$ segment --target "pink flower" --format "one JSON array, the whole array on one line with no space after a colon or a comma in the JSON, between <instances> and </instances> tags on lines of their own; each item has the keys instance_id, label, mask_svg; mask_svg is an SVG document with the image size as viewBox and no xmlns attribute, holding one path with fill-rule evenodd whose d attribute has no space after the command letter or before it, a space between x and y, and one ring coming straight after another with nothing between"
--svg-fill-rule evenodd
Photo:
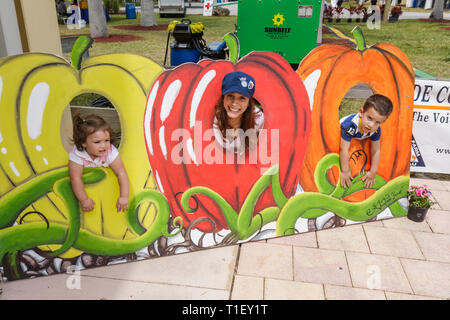
<instances>
[{"instance_id":1,"label":"pink flower","mask_svg":"<svg viewBox=\"0 0 450 320\"><path fill-rule=\"evenodd\" d=\"M417 190L416 188L416 195L421 197L425 197L427 194L427 193L426 189L422 188L418 188Z\"/></svg>"}]
</instances>

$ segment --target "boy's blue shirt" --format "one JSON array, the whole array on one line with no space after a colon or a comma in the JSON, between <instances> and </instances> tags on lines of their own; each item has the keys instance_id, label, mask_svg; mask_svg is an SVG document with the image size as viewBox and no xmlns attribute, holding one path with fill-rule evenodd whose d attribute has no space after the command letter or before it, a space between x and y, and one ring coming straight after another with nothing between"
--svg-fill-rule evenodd
<instances>
[{"instance_id":1,"label":"boy's blue shirt","mask_svg":"<svg viewBox=\"0 0 450 320\"><path fill-rule=\"evenodd\" d=\"M364 134L359 128L360 118L359 113L355 113L344 117L340 119L341 129L341 137L346 141L351 141L351 139L356 139L361 140L369 138L373 141L379 140L381 135L381 131L380 126L377 131Z\"/></svg>"}]
</instances>

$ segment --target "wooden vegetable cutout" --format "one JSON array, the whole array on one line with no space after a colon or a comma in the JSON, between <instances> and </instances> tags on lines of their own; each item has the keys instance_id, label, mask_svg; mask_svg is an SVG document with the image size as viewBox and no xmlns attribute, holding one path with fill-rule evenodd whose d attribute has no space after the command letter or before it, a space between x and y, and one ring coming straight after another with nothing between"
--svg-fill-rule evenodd
<instances>
[{"instance_id":1,"label":"wooden vegetable cutout","mask_svg":"<svg viewBox=\"0 0 450 320\"><path fill-rule=\"evenodd\" d=\"M318 80L312 96L312 130L307 152L300 176L300 184L305 191L317 191L317 187L314 181L314 173L318 162L328 153L339 153L340 129L338 110L342 99L351 88L360 83L366 84L373 92L383 94L392 100L394 109L392 113L387 120L381 127L382 132L381 141L381 159L377 174L387 181L399 176L409 174L410 145L411 141L414 82L414 74L412 66L406 55L398 48L391 44L381 43L366 48L362 31L356 27L353 32L357 44L356 48L349 44L327 44L319 46L308 54L301 62L297 72L306 83L313 78ZM353 139L350 148L350 153L355 155L355 162L349 161L353 176L357 175L364 166L365 158L361 156L361 149L367 156L366 170L370 169L370 143ZM372 193L361 192L353 196L352 201L362 201ZM339 178L337 170L330 170L329 179L333 184L337 184Z\"/></svg>"}]
</instances>

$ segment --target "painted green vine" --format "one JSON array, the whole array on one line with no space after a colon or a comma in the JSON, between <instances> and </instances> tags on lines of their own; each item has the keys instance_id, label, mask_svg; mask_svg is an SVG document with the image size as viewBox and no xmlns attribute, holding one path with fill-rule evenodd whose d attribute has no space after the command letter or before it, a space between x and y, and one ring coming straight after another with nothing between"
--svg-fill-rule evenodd
<instances>
[{"instance_id":1,"label":"painted green vine","mask_svg":"<svg viewBox=\"0 0 450 320\"><path fill-rule=\"evenodd\" d=\"M328 154L318 163L315 173L315 181L320 193L307 192L296 195L289 199L286 198L281 189L279 181L278 165L271 167L254 185L238 213L217 193L205 187L194 187L186 191L182 196L181 203L184 209L188 212L195 210L189 207L189 198L197 194L202 194L208 196L221 208L230 229L237 239L243 240L248 238L269 222L276 221L276 236L282 236L294 233L297 218L316 218L330 211L343 218L355 221L364 221L374 217L389 207L393 216L402 216L407 213L398 202L399 199L406 197L406 191L409 185L409 177L403 176L395 178L387 183L383 178L377 175L372 189L377 190L373 195L364 201L357 203L346 202L341 199L364 189L364 182L360 179L363 175L359 175L354 178L350 187L346 188L339 185L335 186L327 180L327 170L333 166L340 167L338 154ZM257 215L253 216L253 211L256 203L261 194L270 185L277 207L266 208Z\"/></svg>"},{"instance_id":2,"label":"painted green vine","mask_svg":"<svg viewBox=\"0 0 450 320\"><path fill-rule=\"evenodd\" d=\"M179 230L170 235L167 228L171 214L168 201L160 192L152 190L141 191L132 198L126 216L128 226L136 235L134 239L121 240L106 238L82 228L80 224L80 210L78 202L72 191L67 168L61 168L42 174L5 194L0 200L0 261L11 266L15 272L15 276L19 277L18 252L44 245L62 244L57 250L48 253L49 256L59 256L71 248L77 249L87 253L108 256L116 256L135 252L151 244L161 236L170 237L180 232L184 226L180 216L173 220L173 226ZM279 180L279 166L275 165L265 172L253 186L238 213L232 207L221 195L206 187L193 187L184 192L181 199L181 204L188 213L196 210L189 206L189 199L197 194L205 195L212 199L221 209L235 240L247 240L269 222L276 221L276 236L294 234L296 221L300 218L316 218L328 212L332 212L345 219L356 221L364 221L374 217L389 207L393 216L402 216L407 213L397 201L405 197L409 184L409 177L401 176L387 182L378 175L372 188L377 191L366 200L356 203L347 202L341 199L364 189L364 183L360 175L354 178L350 187L346 188L334 185L327 179L327 172L332 166L340 167L338 154L328 154L318 163L315 175L315 182L320 192L304 192L287 199L282 191ZM49 192L53 192L62 199L67 209L68 224L46 221L14 224L24 209ZM149 229L145 229L138 220L138 206L145 201L152 201L156 209L155 219ZM266 208L253 217L253 211L260 196L270 186L276 206ZM85 184L99 183L106 175L102 168L85 168L82 178Z\"/></svg>"},{"instance_id":3,"label":"painted green vine","mask_svg":"<svg viewBox=\"0 0 450 320\"><path fill-rule=\"evenodd\" d=\"M161 236L172 237L182 230L182 218L173 219L173 226L180 229L172 235L168 233L167 228L170 216L170 212L167 200L161 193L153 190L144 190L137 194L131 201L126 216L130 229L138 235L135 239L123 240L111 239L99 236L80 227L80 210L78 202L72 191L67 168L54 170L38 176L24 184L15 188L0 198L0 229L0 260L9 265L15 270L15 276L19 276L17 261L17 253L38 246L56 244L62 244L60 248L47 254L51 256L56 256L64 253L72 247L85 252L99 255L112 256L121 255L137 251L152 243ZM68 224L53 222L35 222L13 225L22 211L32 203L52 191L63 200L68 212ZM139 224L137 214L139 205L145 201L150 201L154 203L157 211L156 217L148 231ZM106 174L101 168L85 168L82 178L84 183L89 184L96 183L105 178Z\"/></svg>"}]
</instances>

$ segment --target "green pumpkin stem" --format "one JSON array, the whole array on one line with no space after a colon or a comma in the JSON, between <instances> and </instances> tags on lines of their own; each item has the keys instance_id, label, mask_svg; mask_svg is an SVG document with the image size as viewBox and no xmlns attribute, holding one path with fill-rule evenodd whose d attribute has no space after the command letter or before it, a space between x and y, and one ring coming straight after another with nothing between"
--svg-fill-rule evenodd
<instances>
[{"instance_id":1,"label":"green pumpkin stem","mask_svg":"<svg viewBox=\"0 0 450 320\"><path fill-rule=\"evenodd\" d=\"M366 46L366 44L364 36L360 27L358 25L354 27L351 32L354 37L355 38L358 50L361 51L365 50Z\"/></svg>"}]
</instances>

